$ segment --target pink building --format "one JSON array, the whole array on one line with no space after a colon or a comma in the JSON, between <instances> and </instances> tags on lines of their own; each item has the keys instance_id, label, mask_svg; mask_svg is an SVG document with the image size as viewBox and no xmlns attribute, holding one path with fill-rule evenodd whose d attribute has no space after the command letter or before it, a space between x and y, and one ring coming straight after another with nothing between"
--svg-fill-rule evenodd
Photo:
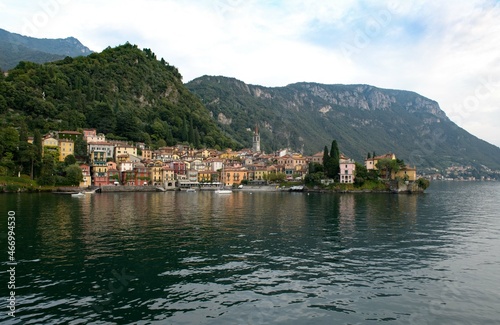
<instances>
[{"instance_id":1,"label":"pink building","mask_svg":"<svg viewBox=\"0 0 500 325\"><path fill-rule=\"evenodd\" d=\"M340 172L339 177L340 175L340 183L350 183L350 184L354 183L355 171L355 161L343 155L341 155L339 162Z\"/></svg>"}]
</instances>

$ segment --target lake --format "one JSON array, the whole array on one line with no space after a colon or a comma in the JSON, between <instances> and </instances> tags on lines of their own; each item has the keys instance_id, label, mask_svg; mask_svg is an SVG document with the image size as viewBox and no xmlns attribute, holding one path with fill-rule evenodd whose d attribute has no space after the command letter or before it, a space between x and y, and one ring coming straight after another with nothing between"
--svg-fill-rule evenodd
<instances>
[{"instance_id":1,"label":"lake","mask_svg":"<svg viewBox=\"0 0 500 325\"><path fill-rule=\"evenodd\" d=\"M0 194L1 229L0 240L2 252L0 282L2 297L0 324L373 324L383 322L390 324L498 324L500 320L500 182L433 182L424 195L258 192L235 192L230 195L217 195L212 192L110 193L87 195L83 198L51 194ZM7 233L8 211L15 212L15 317L8 316L9 276Z\"/></svg>"}]
</instances>

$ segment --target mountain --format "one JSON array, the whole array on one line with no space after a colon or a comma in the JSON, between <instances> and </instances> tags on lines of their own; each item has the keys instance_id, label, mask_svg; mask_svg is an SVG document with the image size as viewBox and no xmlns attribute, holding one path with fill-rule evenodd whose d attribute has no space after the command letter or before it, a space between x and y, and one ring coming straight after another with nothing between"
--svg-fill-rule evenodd
<instances>
[{"instance_id":1,"label":"mountain","mask_svg":"<svg viewBox=\"0 0 500 325\"><path fill-rule=\"evenodd\" d=\"M74 130L78 128L96 128L98 132L107 134L108 138L142 141L153 146L172 145L178 142L188 142L197 147L204 146L225 148L235 146L235 142L223 134L199 99L186 88L182 82L182 77L176 68L168 64L164 59L158 60L150 49L139 50L136 45L127 44L113 48L108 48L101 52L75 58L67 57L63 60L40 65L29 62L22 62L15 68L9 71L7 76L0 75L0 128L8 126L25 127L31 130L38 129L43 133L52 130Z\"/></svg>"},{"instance_id":2,"label":"mountain","mask_svg":"<svg viewBox=\"0 0 500 325\"><path fill-rule=\"evenodd\" d=\"M38 63L42 63L54 61L62 59L67 56L73 57L89 55L92 51L83 45L76 38L70 37L63 39L41 39L19 35L19 34L12 33L0 28L0 69L7 70L14 68L20 61L28 61Z\"/></svg>"},{"instance_id":3,"label":"mountain","mask_svg":"<svg viewBox=\"0 0 500 325\"><path fill-rule=\"evenodd\" d=\"M500 170L500 149L470 134L453 123L440 108L437 102L410 91L383 89L367 85L329 85L302 82L274 88L246 84L236 79L218 76L203 76L185 84L189 89L200 97L224 131L245 146L250 147L254 126L258 124L261 134L261 147L268 152L285 147L289 147L310 154L322 151L325 145L329 147L333 139L337 140L341 152L358 161L363 161L368 152L380 154L392 152L409 164L422 168L443 168L453 165L471 165L481 168L487 167L496 170Z\"/></svg>"}]
</instances>

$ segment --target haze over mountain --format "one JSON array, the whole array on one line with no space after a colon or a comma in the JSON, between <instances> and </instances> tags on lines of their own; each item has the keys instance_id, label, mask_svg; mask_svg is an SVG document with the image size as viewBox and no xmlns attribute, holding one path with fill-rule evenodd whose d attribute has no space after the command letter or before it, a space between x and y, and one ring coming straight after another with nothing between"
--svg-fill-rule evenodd
<instances>
[{"instance_id":1,"label":"haze over mountain","mask_svg":"<svg viewBox=\"0 0 500 325\"><path fill-rule=\"evenodd\" d=\"M256 85L250 85L236 79L219 76L204 76L187 83L187 87L200 97L224 131L245 146L251 146L251 135L256 124L260 127L263 150L268 152L284 147L288 147L310 154L320 151L335 138L342 152L358 161L363 161L369 151L379 154L393 152L410 164L422 168L436 167L440 168L454 165L472 165L479 169L500 169L500 149L470 134L452 122L440 108L437 102L410 91L383 89L367 85L329 85L301 82L282 87L269 88Z\"/></svg>"},{"instance_id":2,"label":"haze over mountain","mask_svg":"<svg viewBox=\"0 0 500 325\"><path fill-rule=\"evenodd\" d=\"M45 39L35 38L9 32L0 28L0 69L7 70L14 68L20 61L28 61L38 63L42 63L54 61L62 59L67 56L73 57L89 55L92 51L75 38L71 37L60 39Z\"/></svg>"}]
</instances>

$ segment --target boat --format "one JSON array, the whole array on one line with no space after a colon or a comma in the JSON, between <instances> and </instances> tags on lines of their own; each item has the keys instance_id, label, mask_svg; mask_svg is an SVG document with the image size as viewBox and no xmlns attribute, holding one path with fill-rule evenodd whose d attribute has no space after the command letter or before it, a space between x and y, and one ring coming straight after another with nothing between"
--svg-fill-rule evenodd
<instances>
[{"instance_id":1,"label":"boat","mask_svg":"<svg viewBox=\"0 0 500 325\"><path fill-rule=\"evenodd\" d=\"M77 192L79 193L72 193L71 196L74 197L84 197L85 195L85 193L81 192Z\"/></svg>"},{"instance_id":2,"label":"boat","mask_svg":"<svg viewBox=\"0 0 500 325\"><path fill-rule=\"evenodd\" d=\"M97 189L92 189L94 190L87 190L82 193L86 194L95 194Z\"/></svg>"},{"instance_id":3,"label":"boat","mask_svg":"<svg viewBox=\"0 0 500 325\"><path fill-rule=\"evenodd\" d=\"M303 192L304 190L304 186L302 185L296 185L298 186L293 186L288 190L291 192Z\"/></svg>"},{"instance_id":4,"label":"boat","mask_svg":"<svg viewBox=\"0 0 500 325\"><path fill-rule=\"evenodd\" d=\"M186 192L196 192L196 189L192 188L188 188L187 190L186 188Z\"/></svg>"},{"instance_id":5,"label":"boat","mask_svg":"<svg viewBox=\"0 0 500 325\"><path fill-rule=\"evenodd\" d=\"M232 192L232 190L230 189L225 189L224 186L223 182L217 190L215 190L216 195L217 194L231 194ZM221 179L221 181L224 177L223 178L224 172L224 163L222 166Z\"/></svg>"}]
</instances>

